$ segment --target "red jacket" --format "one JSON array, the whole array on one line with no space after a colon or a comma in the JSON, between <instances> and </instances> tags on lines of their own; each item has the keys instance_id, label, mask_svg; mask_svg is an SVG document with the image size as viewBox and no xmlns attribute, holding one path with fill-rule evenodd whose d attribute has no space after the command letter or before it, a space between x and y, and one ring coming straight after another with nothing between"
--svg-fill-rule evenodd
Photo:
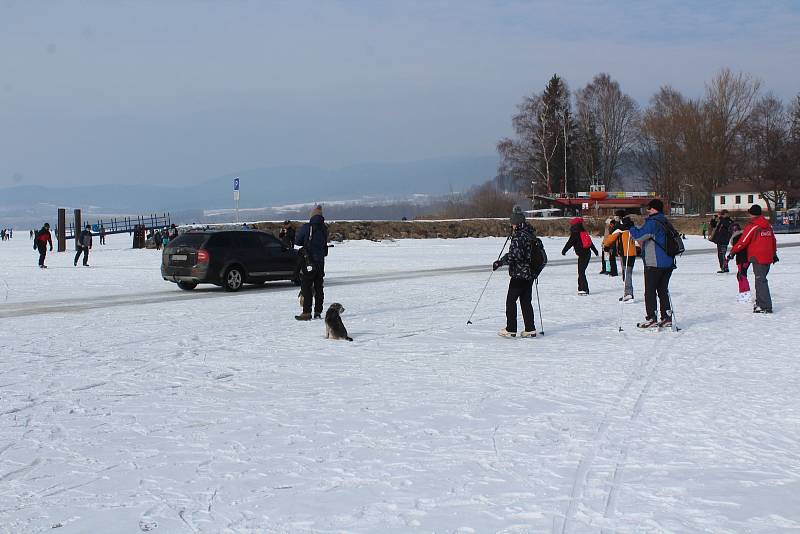
<instances>
[{"instance_id":1,"label":"red jacket","mask_svg":"<svg viewBox=\"0 0 800 534\"><path fill-rule=\"evenodd\" d=\"M777 248L776 239L772 228L769 222L762 215L754 218L745 228L741 237L731 251L731 254L735 254L746 248L748 259L754 258L758 263L768 265L773 263Z\"/></svg>"}]
</instances>

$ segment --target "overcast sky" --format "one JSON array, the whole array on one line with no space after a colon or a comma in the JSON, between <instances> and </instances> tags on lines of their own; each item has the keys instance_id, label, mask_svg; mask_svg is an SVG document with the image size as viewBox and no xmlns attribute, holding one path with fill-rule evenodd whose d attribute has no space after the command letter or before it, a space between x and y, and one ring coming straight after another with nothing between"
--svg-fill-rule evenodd
<instances>
[{"instance_id":1,"label":"overcast sky","mask_svg":"<svg viewBox=\"0 0 800 534\"><path fill-rule=\"evenodd\" d=\"M553 72L563 76L573 90L582 87L598 72L607 71L642 105L666 82L690 96L701 95L705 83L723 65L761 78L768 89L787 101L800 91L800 1L556 1L548 2L486 1L245 1L113 0L79 1L0 0L0 187L22 184L192 183L239 170L278 165L340 166L362 161L404 161L439 157L493 154L497 139L510 134L510 118L524 95L540 91Z\"/></svg>"}]
</instances>

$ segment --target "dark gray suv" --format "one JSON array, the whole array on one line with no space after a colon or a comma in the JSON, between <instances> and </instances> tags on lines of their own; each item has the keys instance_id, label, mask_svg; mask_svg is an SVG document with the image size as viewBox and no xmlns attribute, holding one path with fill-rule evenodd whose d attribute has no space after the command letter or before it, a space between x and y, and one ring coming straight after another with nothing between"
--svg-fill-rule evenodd
<instances>
[{"instance_id":1,"label":"dark gray suv","mask_svg":"<svg viewBox=\"0 0 800 534\"><path fill-rule=\"evenodd\" d=\"M238 291L244 283L261 284L267 281L291 280L297 284L298 251L286 248L273 234L251 230L233 230L213 231L189 231L172 240L163 250L161 272L163 279L176 283L181 289L191 290L201 283L210 283L224 287L228 291Z\"/></svg>"}]
</instances>

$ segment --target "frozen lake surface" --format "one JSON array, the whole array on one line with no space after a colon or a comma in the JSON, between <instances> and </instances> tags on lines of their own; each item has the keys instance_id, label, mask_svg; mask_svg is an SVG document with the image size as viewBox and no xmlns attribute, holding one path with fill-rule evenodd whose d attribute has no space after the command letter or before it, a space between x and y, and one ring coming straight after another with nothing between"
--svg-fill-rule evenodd
<instances>
[{"instance_id":1,"label":"frozen lake surface","mask_svg":"<svg viewBox=\"0 0 800 534\"><path fill-rule=\"evenodd\" d=\"M231 294L209 285L187 293L159 278L160 251L131 249L129 236L110 236L108 246L95 245L88 268L72 267L73 252L48 254L48 270L40 270L26 234L0 244L0 533L250 532L307 533L760 532L800 531L800 286L800 248L784 247L769 277L775 309L773 316L752 315L750 305L738 303L735 276L718 274L712 244L690 236L687 248L709 252L681 257L671 285L679 332L636 331L635 323L644 317L640 263L635 274L636 302L620 306L621 279L597 275L599 260L589 265L591 297L577 296L574 255L544 270L539 288L545 337L529 340L502 338L507 271L494 272L470 326L465 324L501 247L502 238L338 243L327 258L326 303L341 302L353 343L325 340L323 322L297 323L297 288L282 282ZM564 238L544 238L550 259L559 261ZM779 236L779 245L800 243L799 236Z\"/></svg>"}]
</instances>

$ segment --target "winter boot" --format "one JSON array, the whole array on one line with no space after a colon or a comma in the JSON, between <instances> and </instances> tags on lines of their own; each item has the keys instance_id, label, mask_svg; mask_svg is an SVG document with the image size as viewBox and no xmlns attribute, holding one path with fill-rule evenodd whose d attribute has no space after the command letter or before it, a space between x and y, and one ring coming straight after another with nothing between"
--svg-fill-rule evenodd
<instances>
[{"instance_id":1,"label":"winter boot","mask_svg":"<svg viewBox=\"0 0 800 534\"><path fill-rule=\"evenodd\" d=\"M637 327L640 328L644 329L656 327L658 326L658 323L655 318L646 318L643 322L637 323Z\"/></svg>"},{"instance_id":2,"label":"winter boot","mask_svg":"<svg viewBox=\"0 0 800 534\"><path fill-rule=\"evenodd\" d=\"M737 298L737 302L742 303L749 303L751 300L751 292L749 291L739 292Z\"/></svg>"},{"instance_id":3,"label":"winter boot","mask_svg":"<svg viewBox=\"0 0 800 534\"><path fill-rule=\"evenodd\" d=\"M528 331L524 331L521 333L521 337L524 338L534 338L537 336L537 332L534 328L534 330Z\"/></svg>"},{"instance_id":4,"label":"winter boot","mask_svg":"<svg viewBox=\"0 0 800 534\"><path fill-rule=\"evenodd\" d=\"M504 328L498 332L498 335L502 337L511 338L516 337L516 332L510 332L506 329Z\"/></svg>"},{"instance_id":5,"label":"winter boot","mask_svg":"<svg viewBox=\"0 0 800 534\"><path fill-rule=\"evenodd\" d=\"M295 316L295 319L299 321L309 321L313 318L310 312L304 312L299 315Z\"/></svg>"},{"instance_id":6,"label":"winter boot","mask_svg":"<svg viewBox=\"0 0 800 534\"><path fill-rule=\"evenodd\" d=\"M624 295L624 296L619 298L618 300L621 302L627 302L635 300L633 295Z\"/></svg>"}]
</instances>

